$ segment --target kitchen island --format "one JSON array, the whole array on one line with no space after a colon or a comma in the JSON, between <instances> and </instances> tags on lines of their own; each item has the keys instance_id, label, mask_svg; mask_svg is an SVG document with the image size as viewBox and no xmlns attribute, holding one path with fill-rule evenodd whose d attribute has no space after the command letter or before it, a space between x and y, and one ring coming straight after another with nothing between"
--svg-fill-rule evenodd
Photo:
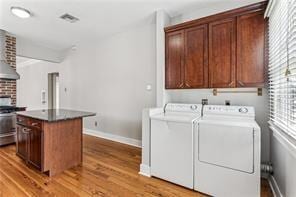
<instances>
[{"instance_id":1,"label":"kitchen island","mask_svg":"<svg viewBox=\"0 0 296 197\"><path fill-rule=\"evenodd\" d=\"M60 109L51 109L47 110L40 110L17 112L17 155L23 159L24 159L27 164L33 166L43 172L50 176L55 175L69 168L82 164L82 137L83 123L82 118L91 116L95 116L95 113Z\"/></svg>"}]
</instances>

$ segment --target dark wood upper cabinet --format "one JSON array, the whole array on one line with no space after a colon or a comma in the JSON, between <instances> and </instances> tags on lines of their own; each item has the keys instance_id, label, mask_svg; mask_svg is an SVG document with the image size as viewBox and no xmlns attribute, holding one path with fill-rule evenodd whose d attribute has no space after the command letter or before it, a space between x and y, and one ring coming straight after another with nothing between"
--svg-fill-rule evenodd
<instances>
[{"instance_id":1,"label":"dark wood upper cabinet","mask_svg":"<svg viewBox=\"0 0 296 197\"><path fill-rule=\"evenodd\" d=\"M235 87L236 53L236 49L235 42L236 38L235 27L235 22L236 22L235 18L229 18L231 19L226 19L210 23L209 26L209 83L210 87L215 88L224 88Z\"/></svg>"},{"instance_id":2,"label":"dark wood upper cabinet","mask_svg":"<svg viewBox=\"0 0 296 197\"><path fill-rule=\"evenodd\" d=\"M184 76L183 71L183 67L184 61L183 63L184 53L184 31L182 30L166 34L166 58L165 79L165 86L167 89L171 89L182 88L183 86L183 78Z\"/></svg>"},{"instance_id":3,"label":"dark wood upper cabinet","mask_svg":"<svg viewBox=\"0 0 296 197\"><path fill-rule=\"evenodd\" d=\"M265 25L264 12L262 11L257 12L239 16L237 19L237 85L240 87L257 87L264 86L265 72L265 64L264 60L265 52Z\"/></svg>"},{"instance_id":4,"label":"dark wood upper cabinet","mask_svg":"<svg viewBox=\"0 0 296 197\"><path fill-rule=\"evenodd\" d=\"M184 66L184 88L204 88L208 87L208 25L201 25L196 27L185 29L185 43Z\"/></svg>"},{"instance_id":5,"label":"dark wood upper cabinet","mask_svg":"<svg viewBox=\"0 0 296 197\"><path fill-rule=\"evenodd\" d=\"M246 87L263 87L265 80L265 61L266 45L265 41L266 35L266 21L264 18L264 11L268 3L264 1L258 3L195 20L171 26L165 28L166 38L166 56L165 85L166 89L203 88L223 88Z\"/></svg>"}]
</instances>

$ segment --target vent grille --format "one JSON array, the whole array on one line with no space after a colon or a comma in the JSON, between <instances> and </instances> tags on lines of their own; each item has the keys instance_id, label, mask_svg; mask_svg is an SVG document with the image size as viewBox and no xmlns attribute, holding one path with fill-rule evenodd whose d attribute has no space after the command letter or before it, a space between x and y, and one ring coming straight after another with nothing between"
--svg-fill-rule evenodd
<instances>
[{"instance_id":1,"label":"vent grille","mask_svg":"<svg viewBox=\"0 0 296 197\"><path fill-rule=\"evenodd\" d=\"M74 23L80 20L78 18L66 13L67 14L63 14L63 15L59 17L62 19L67 21L71 23Z\"/></svg>"}]
</instances>

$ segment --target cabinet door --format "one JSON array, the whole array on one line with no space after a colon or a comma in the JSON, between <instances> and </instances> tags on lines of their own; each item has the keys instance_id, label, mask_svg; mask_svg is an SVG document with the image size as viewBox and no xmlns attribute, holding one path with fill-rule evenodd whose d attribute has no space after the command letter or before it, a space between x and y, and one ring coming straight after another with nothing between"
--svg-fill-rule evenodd
<instances>
[{"instance_id":1,"label":"cabinet door","mask_svg":"<svg viewBox=\"0 0 296 197\"><path fill-rule=\"evenodd\" d=\"M208 30L207 25L201 25L196 27L185 29L185 41L184 70L184 74L185 88L208 88Z\"/></svg>"},{"instance_id":2,"label":"cabinet door","mask_svg":"<svg viewBox=\"0 0 296 197\"><path fill-rule=\"evenodd\" d=\"M183 80L184 76L183 71L183 67L184 45L184 32L182 29L181 31L177 31L168 33L166 35L166 57L165 78L165 87L168 89L173 89L182 88L183 86Z\"/></svg>"},{"instance_id":3,"label":"cabinet door","mask_svg":"<svg viewBox=\"0 0 296 197\"><path fill-rule=\"evenodd\" d=\"M17 125L17 155L24 159L27 163L28 155L28 130L27 128L20 125Z\"/></svg>"},{"instance_id":4,"label":"cabinet door","mask_svg":"<svg viewBox=\"0 0 296 197\"><path fill-rule=\"evenodd\" d=\"M235 22L236 22L235 18L230 18L228 19L220 20L209 24L209 79L210 87L217 88L222 88L235 87L235 81L236 75L235 77L236 61L236 41Z\"/></svg>"},{"instance_id":5,"label":"cabinet door","mask_svg":"<svg viewBox=\"0 0 296 197\"><path fill-rule=\"evenodd\" d=\"M240 16L237 19L237 83L239 87L257 87L264 86L265 76L265 53L264 55L265 47L265 25L264 12L260 11L260 12L253 13Z\"/></svg>"},{"instance_id":6,"label":"cabinet door","mask_svg":"<svg viewBox=\"0 0 296 197\"><path fill-rule=\"evenodd\" d=\"M29 153L28 162L36 167L40 169L41 167L41 130L35 129L31 129L29 133L29 148L28 146Z\"/></svg>"}]
</instances>

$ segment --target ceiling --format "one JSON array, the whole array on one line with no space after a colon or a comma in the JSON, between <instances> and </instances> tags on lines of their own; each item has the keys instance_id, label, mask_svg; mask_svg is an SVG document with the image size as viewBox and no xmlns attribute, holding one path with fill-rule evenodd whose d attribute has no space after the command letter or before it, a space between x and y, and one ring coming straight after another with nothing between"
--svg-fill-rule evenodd
<instances>
[{"instance_id":1,"label":"ceiling","mask_svg":"<svg viewBox=\"0 0 296 197\"><path fill-rule=\"evenodd\" d=\"M63 49L68 48L84 40L98 39L108 35L116 33L135 25L150 23L154 21L155 10L163 9L168 12L171 17L179 15L189 10L206 8L210 6L215 6L222 3L226 3L230 4L239 1L243 4L257 2L260 0L0 0L0 29L4 29L20 38L28 39L53 49ZM10 6L18 6L29 10L33 13L33 17L26 19L20 19L10 13ZM78 22L74 23L67 22L59 18L63 13L68 13L80 19Z\"/></svg>"}]
</instances>

